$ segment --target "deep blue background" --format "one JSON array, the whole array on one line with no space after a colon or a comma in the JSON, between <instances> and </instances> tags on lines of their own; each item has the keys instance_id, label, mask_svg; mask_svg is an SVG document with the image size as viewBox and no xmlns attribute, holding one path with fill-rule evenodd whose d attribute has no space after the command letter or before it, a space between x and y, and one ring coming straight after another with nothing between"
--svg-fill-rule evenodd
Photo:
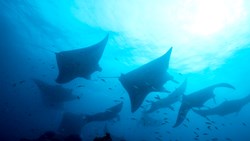
<instances>
[{"instance_id":1,"label":"deep blue background","mask_svg":"<svg viewBox=\"0 0 250 141\"><path fill-rule=\"evenodd\" d=\"M250 31L247 26L249 14L248 10L245 19L236 25L229 27L225 31L212 36L201 37L197 35L184 36L188 40L180 40L183 33L174 28L170 31L159 30L158 33L146 34L145 29L155 29L149 26L164 26L155 24L142 24L138 30L138 21L141 11L150 11L143 16L151 12L148 8L136 9L139 13L127 14L128 19L120 18L118 13L122 11L114 11L110 13L112 5L103 1L90 2L84 1L83 2L66 0L62 2L51 2L47 0L42 1L0 0L0 7L0 133L0 140L17 140L21 137L35 138L47 130L57 130L63 112L68 111L76 113L92 114L102 111L115 104L120 97L124 97L124 106L120 114L121 118L120 122L107 121L108 129L116 136L124 137L129 140L143 140L147 141L160 139L165 140L177 140L181 141L194 140L194 131L199 127L200 140L210 140L215 137L221 140L231 139L245 141L250 140L249 103L238 113L229 115L224 117L212 116L211 119L216 122L218 129L208 130L205 119L191 112L187 115L191 122L184 122L188 127L183 126L171 128L175 121L180 103L174 105L175 111L164 109L150 116L159 121L153 126L144 126L140 124L141 113L142 109L132 114L130 110L130 102L126 92L117 79L105 79L105 82L99 79L98 76L109 77L119 76L161 55L173 45L173 52L169 71L178 81L182 82L184 78L188 78L187 94L212 84L220 82L227 82L237 87L235 91L222 88L216 90L216 104L222 103L225 99L229 100L243 97L250 93L249 83L250 77L249 57L250 53L249 44ZM74 94L80 95L80 100L69 102L65 104L64 110L57 110L44 107L39 91L31 79L38 78L55 85L55 79L58 73L55 56L52 52L56 52L84 47L100 41L109 32L110 37L100 63L103 71L99 73L93 73L91 81L79 78L63 86L74 89ZM86 140L92 140L96 135L103 136L104 121L89 124L83 128L82 137ZM152 93L146 99L155 101L154 96L165 97L167 94L157 93ZM171 91L179 85L169 82L164 86ZM164 125L159 124L165 116L169 119L169 123ZM166 27L181 24L172 20ZM211 100L206 105L214 107L215 103ZM164 35L164 41L155 40L163 38L155 35ZM109 13L107 17L100 17L100 15ZM84 18L78 15L85 11ZM168 13L163 18L168 19ZM76 87L82 84L86 87ZM248 126L242 126L243 121ZM245 1L243 5L250 5ZM149 105L145 101L142 105ZM132 12L136 7L131 7ZM206 132L209 135L201 135ZM118 20L120 25L115 24Z\"/></svg>"}]
</instances>

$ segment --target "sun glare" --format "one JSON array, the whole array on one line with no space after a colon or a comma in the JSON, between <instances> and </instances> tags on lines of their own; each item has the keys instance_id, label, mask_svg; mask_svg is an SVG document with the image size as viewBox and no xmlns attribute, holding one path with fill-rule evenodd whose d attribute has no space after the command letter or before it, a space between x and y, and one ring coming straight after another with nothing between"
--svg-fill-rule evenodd
<instances>
[{"instance_id":1,"label":"sun glare","mask_svg":"<svg viewBox=\"0 0 250 141\"><path fill-rule=\"evenodd\" d=\"M221 0L195 0L193 4L194 6L194 10L193 11L189 13L190 19L189 23L185 25L185 29L194 34L201 35L211 35L216 33L223 29L226 26L231 24L237 20L240 16L240 12L242 8L241 4L239 2L237 3Z\"/></svg>"},{"instance_id":2,"label":"sun glare","mask_svg":"<svg viewBox=\"0 0 250 141\"><path fill-rule=\"evenodd\" d=\"M85 24L103 29L106 31L115 31L113 32L120 36L114 36L116 39L118 44L113 46L118 46L123 49L128 48L131 55L129 64L142 64L155 57L159 56L165 52L170 46L174 46L173 60L178 60L171 66L176 69L179 69L183 72L191 72L200 71L209 68L216 68L223 63L226 58L230 56L233 52L237 50L238 45L229 45L231 42L236 41L235 37L239 38L239 35L243 35L249 18L249 10L246 8L250 5L244 0L181 0L177 1L163 0L150 1L140 0L120 0L118 3L117 0L110 0L109 3L102 1L104 3L91 3L87 1L76 0L78 7L74 11L77 18L84 22ZM209 58L213 55L213 59Z\"/></svg>"}]
</instances>

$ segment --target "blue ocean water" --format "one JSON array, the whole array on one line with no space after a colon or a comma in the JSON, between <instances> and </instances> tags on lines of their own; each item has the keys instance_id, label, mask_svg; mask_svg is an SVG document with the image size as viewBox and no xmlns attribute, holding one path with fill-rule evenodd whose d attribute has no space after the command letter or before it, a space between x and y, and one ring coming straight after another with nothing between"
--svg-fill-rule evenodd
<instances>
[{"instance_id":1,"label":"blue ocean water","mask_svg":"<svg viewBox=\"0 0 250 141\"><path fill-rule=\"evenodd\" d=\"M213 108L224 102L242 98L248 95L250 90L249 84L250 76L249 58L250 52L250 29L249 24L250 18L249 1L245 0L183 0L177 1L159 0L153 1L131 0L111 0L107 1L69 0L60 1L40 0L29 1L25 0L0 0L0 7L0 103L0 141L15 141L23 137L33 139L38 137L46 131L53 131L57 132L64 112L89 115L104 111L118 102L123 100L123 108L119 114L120 119L89 123L82 128L81 136L84 141L91 141L97 136L103 136L106 125L112 135L131 141L165 141L210 140L214 141L218 140L249 141L250 119L249 109L250 104L244 105L240 111L224 116L208 116L212 123L205 118L195 113L191 110L182 124L176 128L172 127L176 120L181 103L181 99L173 105L173 109L163 108L149 115L148 123L143 123L143 108L140 108L132 114L130 100L128 94L116 77L133 70L162 55L171 47L173 47L168 71L179 83L168 82L163 86L170 91L174 91L187 77L188 81L185 93L186 95L211 85L223 82L233 85L236 89L219 88L215 90L215 103L212 99L205 103L205 107ZM109 33L109 39L99 63L103 71L93 73L90 80L79 78L61 85L66 88L73 89L73 93L79 96L79 99L65 103L63 109L56 109L45 106L39 90L31 79L37 78L54 85L58 72L58 68L54 52L68 51L89 46L102 40ZM152 101L156 101L169 95L165 93L151 92L144 100L142 107L149 108Z\"/></svg>"}]
</instances>

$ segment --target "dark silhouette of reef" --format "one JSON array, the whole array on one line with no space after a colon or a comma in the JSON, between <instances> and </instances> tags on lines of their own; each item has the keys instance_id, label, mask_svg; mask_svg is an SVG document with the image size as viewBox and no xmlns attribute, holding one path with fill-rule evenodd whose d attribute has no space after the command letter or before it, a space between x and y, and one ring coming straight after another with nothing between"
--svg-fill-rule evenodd
<instances>
[{"instance_id":1,"label":"dark silhouette of reef","mask_svg":"<svg viewBox=\"0 0 250 141\"><path fill-rule=\"evenodd\" d=\"M47 131L38 138L37 139L33 139L21 138L20 141L82 141L81 137L79 136L81 135L73 134L65 137L52 131Z\"/></svg>"},{"instance_id":2,"label":"dark silhouette of reef","mask_svg":"<svg viewBox=\"0 0 250 141\"><path fill-rule=\"evenodd\" d=\"M62 135L52 131L48 131L46 132L36 139L32 139L22 138L18 141L82 141L81 137L79 137L81 136L77 134L73 134L66 136L62 136ZM112 141L112 139L110 133L106 133L105 136L101 137L95 137L93 141Z\"/></svg>"},{"instance_id":3,"label":"dark silhouette of reef","mask_svg":"<svg viewBox=\"0 0 250 141\"><path fill-rule=\"evenodd\" d=\"M103 137L97 137L92 141L112 141L112 139L109 133L105 133L107 134Z\"/></svg>"}]
</instances>

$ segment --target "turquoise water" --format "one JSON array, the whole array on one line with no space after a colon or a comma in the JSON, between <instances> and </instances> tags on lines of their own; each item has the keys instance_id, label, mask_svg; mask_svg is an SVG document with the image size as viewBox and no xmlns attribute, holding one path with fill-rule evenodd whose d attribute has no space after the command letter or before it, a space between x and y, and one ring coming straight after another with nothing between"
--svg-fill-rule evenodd
<instances>
[{"instance_id":1,"label":"turquoise water","mask_svg":"<svg viewBox=\"0 0 250 141\"><path fill-rule=\"evenodd\" d=\"M120 121L93 122L83 127L81 137L85 140L92 140L96 136L103 136L105 123L112 134L133 141L170 140L174 141L195 140L196 131L199 135L199 140L237 140L246 141L250 140L249 130L250 126L249 104L245 105L239 112L224 116L213 116L209 117L218 129L209 129L206 123L206 119L190 111L186 117L191 121L185 120L183 124L176 128L172 128L176 120L181 101L174 104L174 110L164 108L149 115L154 120L153 124L147 125L141 124L142 108L138 109L134 114L130 112L130 100L126 91L116 78L105 78L105 82L98 77L119 77L121 73L126 73L164 54L169 48L173 47L168 71L180 84L186 77L188 81L186 95L216 83L225 82L232 84L236 89L219 88L215 90L215 101L209 100L205 105L209 107L215 107L226 100L232 100L242 98L248 95L250 90L249 86L250 74L249 60L250 50L250 30L249 23L250 19L249 0L233 0L225 1L205 0L201 1L193 0L166 1L162 0L150 1L114 0L106 1L102 0L94 1L74 0L55 1L43 0L26 1L16 0L1 0L0 5L0 44L0 105L0 124L1 140L17 140L22 137L35 138L47 130L57 131L64 112L91 114L103 111L122 99L124 103L120 116ZM37 78L52 84L56 84L55 80L58 74L58 70L55 56L53 52L65 51L82 48L99 42L109 32L109 39L99 64L103 68L102 72L95 72L90 80L78 78L62 86L73 89L73 93L80 96L79 100L67 102L62 110L57 110L45 107L38 90L32 79ZM148 108L151 101L156 101L155 96L163 98L169 95L164 93L149 93L142 105ZM164 85L168 90L173 91L179 84L168 82ZM162 124L164 118L168 118L168 123ZM82 84L85 87L77 87Z\"/></svg>"}]
</instances>

